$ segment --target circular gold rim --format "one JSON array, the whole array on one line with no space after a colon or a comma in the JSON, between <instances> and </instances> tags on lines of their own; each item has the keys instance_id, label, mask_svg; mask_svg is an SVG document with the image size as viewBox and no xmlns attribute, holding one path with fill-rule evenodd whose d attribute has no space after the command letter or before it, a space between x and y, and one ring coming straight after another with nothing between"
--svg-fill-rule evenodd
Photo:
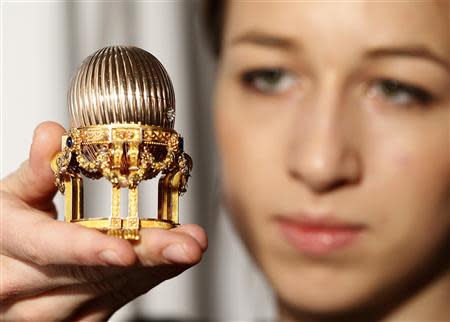
<instances>
[{"instance_id":1,"label":"circular gold rim","mask_svg":"<svg viewBox=\"0 0 450 322\"><path fill-rule=\"evenodd\" d=\"M72 220L71 223L75 223L89 228L93 228L106 231L111 229L110 224L110 218L85 218L87 219ZM144 218L139 220L140 224L140 228L155 228L170 229L176 227L177 225L171 221L151 218ZM124 230L123 228L119 230Z\"/></svg>"},{"instance_id":2,"label":"circular gold rim","mask_svg":"<svg viewBox=\"0 0 450 322\"><path fill-rule=\"evenodd\" d=\"M73 127L70 129L75 130L90 130L101 129L106 128L104 129L121 128L133 128L146 129L164 131L173 133L177 133L174 129L170 128L153 125L144 125L139 122L137 123L118 123L104 124L87 126L79 127Z\"/></svg>"}]
</instances>

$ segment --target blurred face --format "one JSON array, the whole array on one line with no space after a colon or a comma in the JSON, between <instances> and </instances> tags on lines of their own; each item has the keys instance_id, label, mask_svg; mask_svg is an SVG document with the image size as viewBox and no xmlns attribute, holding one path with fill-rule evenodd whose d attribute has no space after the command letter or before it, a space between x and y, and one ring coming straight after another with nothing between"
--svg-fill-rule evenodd
<instances>
[{"instance_id":1,"label":"blurred face","mask_svg":"<svg viewBox=\"0 0 450 322\"><path fill-rule=\"evenodd\" d=\"M447 7L434 2L381 2L325 3L316 2L288 3L266 2L262 3L229 1L215 96L215 123L221 161L224 194L235 224L248 248L272 284L282 305L301 311L338 312L371 304L404 291L427 272L435 271L435 261L442 256L449 234L450 161L449 156L449 20ZM448 276L447 264L440 269Z\"/></svg>"}]
</instances>

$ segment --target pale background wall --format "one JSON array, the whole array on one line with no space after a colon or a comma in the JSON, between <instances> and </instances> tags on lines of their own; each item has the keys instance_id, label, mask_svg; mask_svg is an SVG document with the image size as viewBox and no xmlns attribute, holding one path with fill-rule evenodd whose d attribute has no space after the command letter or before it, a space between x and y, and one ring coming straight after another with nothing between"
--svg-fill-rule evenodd
<instances>
[{"instance_id":1,"label":"pale background wall","mask_svg":"<svg viewBox=\"0 0 450 322\"><path fill-rule=\"evenodd\" d=\"M274 310L269 290L245 253L218 201L218 182L210 118L210 97L214 66L199 37L198 26L198 0L174 1L26 1L2 1L1 8L1 146L1 177L14 170L27 156L33 130L38 123L45 120L53 120L67 126L66 93L71 75L84 58L101 47L116 44L128 44L144 48L158 57L170 74L176 92L177 108L176 129L185 136L186 149L194 158L194 169L188 192L182 199L182 222L195 222L206 228L210 239L210 247L201 264L178 277L161 285L120 310L112 319L116 321L130 321L136 315L152 318L175 318L183 320L270 321L274 320ZM88 199L87 211L96 214L108 208L109 200L106 191L107 185L97 184L87 187L98 199ZM154 187L149 186L144 189L146 195L152 197L144 199L143 209L153 209L156 193ZM62 210L62 198L59 194L56 198L58 209Z\"/></svg>"}]
</instances>

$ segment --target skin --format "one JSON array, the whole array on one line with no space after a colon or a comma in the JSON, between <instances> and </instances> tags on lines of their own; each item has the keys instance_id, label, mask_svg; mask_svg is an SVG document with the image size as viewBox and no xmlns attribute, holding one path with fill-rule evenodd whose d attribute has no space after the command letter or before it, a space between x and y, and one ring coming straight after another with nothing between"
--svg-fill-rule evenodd
<instances>
[{"instance_id":1,"label":"skin","mask_svg":"<svg viewBox=\"0 0 450 322\"><path fill-rule=\"evenodd\" d=\"M36 128L29 158L17 171L0 181L1 227L0 241L1 245L0 260L1 266L0 321L105 321L123 305L162 282L179 274L199 262L207 246L207 238L203 229L196 225L182 225L172 230L148 229L141 230L141 241L134 243L108 236L98 231L73 224L57 221L53 198L56 191L53 174L50 168L50 160L60 148L60 138L65 131L58 123L46 122Z\"/></svg>"},{"instance_id":2,"label":"skin","mask_svg":"<svg viewBox=\"0 0 450 322\"><path fill-rule=\"evenodd\" d=\"M250 252L273 287L278 301L281 321L449 321L450 277L448 262L450 174L449 145L449 11L446 2L388 2L362 1L349 3L327 2L250 2L229 1L226 10L226 20L218 66L215 100L215 122L223 182L223 193L236 227ZM305 215L311 217L330 216L346 223L365 227L358 239L347 247L323 255L312 255L294 247L280 228L280 218L295 219ZM425 103L408 89L385 90L386 78L425 90L433 98ZM247 75L257 69L283 69L280 78L261 76L251 78Z\"/></svg>"}]
</instances>

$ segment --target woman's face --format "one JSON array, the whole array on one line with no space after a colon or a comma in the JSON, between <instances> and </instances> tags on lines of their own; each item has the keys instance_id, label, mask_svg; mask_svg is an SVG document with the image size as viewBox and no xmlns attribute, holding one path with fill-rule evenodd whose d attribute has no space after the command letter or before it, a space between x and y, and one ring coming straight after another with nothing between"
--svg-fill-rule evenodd
<instances>
[{"instance_id":1,"label":"woman's face","mask_svg":"<svg viewBox=\"0 0 450 322\"><path fill-rule=\"evenodd\" d=\"M215 126L221 161L224 195L236 226L244 241L276 291L281 303L299 309L334 312L353 308L404 290L425 271L430 271L448 240L449 230L450 161L449 156L449 21L447 7L431 1L419 3L393 2L322 3L318 2L286 3L268 2L260 3L229 1L215 96Z\"/></svg>"}]
</instances>

